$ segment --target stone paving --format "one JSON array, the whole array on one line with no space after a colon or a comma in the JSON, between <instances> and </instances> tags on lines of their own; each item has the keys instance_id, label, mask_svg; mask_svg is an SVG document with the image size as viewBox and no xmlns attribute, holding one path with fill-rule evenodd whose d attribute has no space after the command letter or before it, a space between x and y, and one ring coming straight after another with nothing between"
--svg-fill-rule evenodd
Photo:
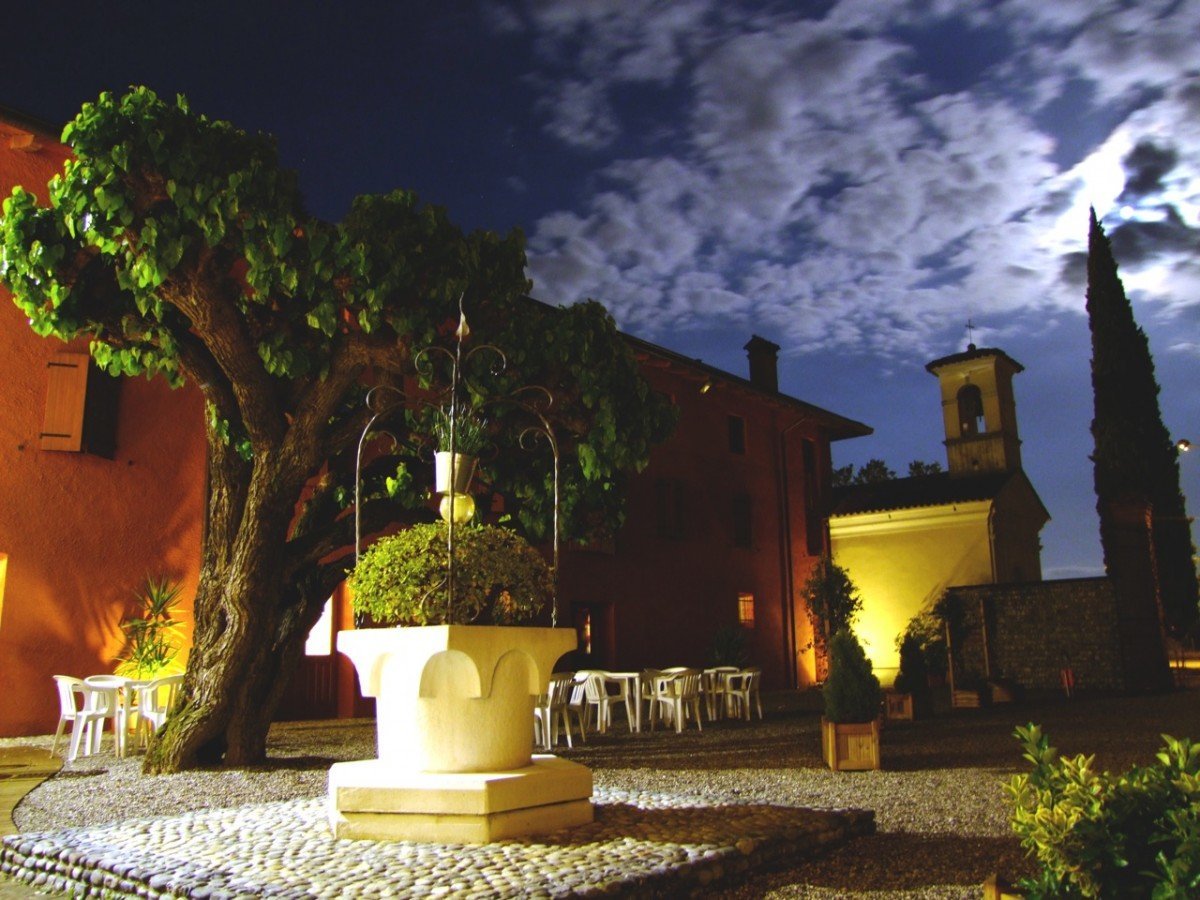
<instances>
[{"instance_id":1,"label":"stone paving","mask_svg":"<svg viewBox=\"0 0 1200 900\"><path fill-rule=\"evenodd\" d=\"M0 847L0 870L43 889L69 891L76 896L183 897L214 900L248 897L585 897L589 896L674 897L700 894L750 869L798 860L875 830L870 811L819 811L757 804L729 805L710 799L596 789L596 822L547 836L475 846L335 840L328 830L324 799L306 799L192 813L171 818L132 820L105 826L8 836Z\"/></svg>"}]
</instances>

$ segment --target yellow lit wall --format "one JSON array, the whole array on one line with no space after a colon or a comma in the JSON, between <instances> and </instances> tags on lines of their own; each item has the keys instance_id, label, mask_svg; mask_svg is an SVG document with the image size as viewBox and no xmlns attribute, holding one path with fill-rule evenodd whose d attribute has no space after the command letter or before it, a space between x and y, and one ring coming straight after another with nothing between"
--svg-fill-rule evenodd
<instances>
[{"instance_id":1,"label":"yellow lit wall","mask_svg":"<svg viewBox=\"0 0 1200 900\"><path fill-rule=\"evenodd\" d=\"M990 500L949 505L832 517L829 522L833 560L845 569L864 600L854 628L885 687L893 682L898 666L896 640L913 616L928 609L948 586L987 583L994 581L989 526Z\"/></svg>"}]
</instances>

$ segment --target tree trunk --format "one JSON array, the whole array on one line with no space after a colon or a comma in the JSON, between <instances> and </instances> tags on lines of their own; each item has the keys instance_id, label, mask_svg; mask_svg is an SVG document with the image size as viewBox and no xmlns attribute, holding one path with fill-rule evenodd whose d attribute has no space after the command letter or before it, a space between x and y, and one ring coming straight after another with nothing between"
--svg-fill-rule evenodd
<instances>
[{"instance_id":1,"label":"tree trunk","mask_svg":"<svg viewBox=\"0 0 1200 900\"><path fill-rule=\"evenodd\" d=\"M181 695L165 726L150 746L142 770L148 774L168 773L205 766L248 766L264 761L269 726L309 631L319 617L325 598L318 590L284 582L288 530L294 513L298 478L264 476L257 470L249 488L228 484L232 471L215 464L210 470L213 499L202 548L203 561L194 609L194 640ZM228 502L246 496L240 515L229 515ZM260 481L274 486L271 497L263 501L256 489Z\"/></svg>"}]
</instances>

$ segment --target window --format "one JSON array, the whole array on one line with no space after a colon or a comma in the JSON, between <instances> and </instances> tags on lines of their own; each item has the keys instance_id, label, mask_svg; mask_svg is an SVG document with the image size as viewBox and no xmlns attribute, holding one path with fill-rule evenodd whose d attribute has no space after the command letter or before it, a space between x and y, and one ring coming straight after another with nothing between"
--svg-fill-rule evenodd
<instances>
[{"instance_id":1,"label":"window","mask_svg":"<svg viewBox=\"0 0 1200 900\"><path fill-rule=\"evenodd\" d=\"M730 452L741 455L745 453L745 421L741 416L730 415L728 418L728 434L729 448Z\"/></svg>"},{"instance_id":2,"label":"window","mask_svg":"<svg viewBox=\"0 0 1200 900\"><path fill-rule=\"evenodd\" d=\"M755 624L754 595L750 593L739 593L737 598L738 604L738 621L741 626L747 628L753 628Z\"/></svg>"},{"instance_id":3,"label":"window","mask_svg":"<svg viewBox=\"0 0 1200 900\"><path fill-rule=\"evenodd\" d=\"M658 537L673 540L681 540L684 535L684 490L682 481L675 479L659 479L655 482L657 531Z\"/></svg>"},{"instance_id":4,"label":"window","mask_svg":"<svg viewBox=\"0 0 1200 900\"><path fill-rule=\"evenodd\" d=\"M960 426L960 433L963 437L976 435L980 433L982 421L984 415L981 390L975 385L968 384L959 390L957 397Z\"/></svg>"},{"instance_id":5,"label":"window","mask_svg":"<svg viewBox=\"0 0 1200 900\"><path fill-rule=\"evenodd\" d=\"M752 507L751 498L747 495L738 495L733 498L732 512L733 526L733 543L735 547L744 548L751 548L753 539L752 522Z\"/></svg>"}]
</instances>

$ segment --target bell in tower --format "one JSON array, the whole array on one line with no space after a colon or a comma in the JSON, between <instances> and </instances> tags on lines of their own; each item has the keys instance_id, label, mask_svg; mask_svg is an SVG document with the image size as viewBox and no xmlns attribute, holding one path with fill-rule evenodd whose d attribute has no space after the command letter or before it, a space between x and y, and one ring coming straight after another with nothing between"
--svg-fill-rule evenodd
<instances>
[{"instance_id":1,"label":"bell in tower","mask_svg":"<svg viewBox=\"0 0 1200 900\"><path fill-rule=\"evenodd\" d=\"M1024 368L1001 350L990 348L977 348L971 343L966 351L930 362L925 368L940 380L948 471L951 476L1016 471L1021 469L1020 450L1012 378Z\"/></svg>"}]
</instances>

